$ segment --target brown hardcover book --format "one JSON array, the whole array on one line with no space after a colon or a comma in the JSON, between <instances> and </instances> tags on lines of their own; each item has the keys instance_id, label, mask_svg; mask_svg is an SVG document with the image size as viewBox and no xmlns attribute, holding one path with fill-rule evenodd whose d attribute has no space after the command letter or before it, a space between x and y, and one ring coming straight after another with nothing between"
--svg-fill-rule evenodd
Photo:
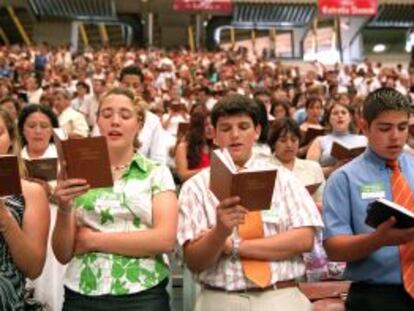
<instances>
[{"instance_id":1,"label":"brown hardcover book","mask_svg":"<svg viewBox=\"0 0 414 311\"><path fill-rule=\"evenodd\" d=\"M305 187L309 193L311 195L312 195L316 192L319 187L320 187L321 183L316 183L314 184L310 184L305 186Z\"/></svg>"},{"instance_id":2,"label":"brown hardcover book","mask_svg":"<svg viewBox=\"0 0 414 311\"><path fill-rule=\"evenodd\" d=\"M2 155L0 158L0 197L8 196L9 195L18 194L22 193L21 182L19 171L18 160L16 156L12 155Z\"/></svg>"},{"instance_id":3,"label":"brown hardcover book","mask_svg":"<svg viewBox=\"0 0 414 311\"><path fill-rule=\"evenodd\" d=\"M57 158L46 158L44 159L25 160L25 164L28 172L29 177L41 179L45 181L57 180Z\"/></svg>"},{"instance_id":4,"label":"brown hardcover book","mask_svg":"<svg viewBox=\"0 0 414 311\"><path fill-rule=\"evenodd\" d=\"M213 151L210 166L210 189L220 201L233 196L239 196L241 200L241 204L251 211L269 209L271 204L277 172L276 169L253 171L248 170L241 172L237 172L234 164L228 151L218 149Z\"/></svg>"},{"instance_id":5,"label":"brown hardcover book","mask_svg":"<svg viewBox=\"0 0 414 311\"><path fill-rule=\"evenodd\" d=\"M54 129L54 141L56 146L61 167L64 167L63 162L66 162L66 172L67 178L79 178L86 179L91 188L112 187L113 185L113 180L111 171L107 144L106 140L103 136L80 138L67 138L62 129Z\"/></svg>"},{"instance_id":6,"label":"brown hardcover book","mask_svg":"<svg viewBox=\"0 0 414 311\"><path fill-rule=\"evenodd\" d=\"M179 112L184 111L182 112L187 112L187 108L185 104L181 103L177 104L171 104L170 103L169 108L171 108L171 110L175 112Z\"/></svg>"},{"instance_id":7,"label":"brown hardcover book","mask_svg":"<svg viewBox=\"0 0 414 311\"><path fill-rule=\"evenodd\" d=\"M350 146L343 143L342 142L334 141L332 145L331 154L331 156L335 157L338 160L351 159L356 157L365 151L366 147L367 146Z\"/></svg>"},{"instance_id":8,"label":"brown hardcover book","mask_svg":"<svg viewBox=\"0 0 414 311\"><path fill-rule=\"evenodd\" d=\"M180 138L184 137L187 133L189 129L190 124L185 122L181 122L178 124L177 133L177 142Z\"/></svg>"},{"instance_id":9,"label":"brown hardcover book","mask_svg":"<svg viewBox=\"0 0 414 311\"><path fill-rule=\"evenodd\" d=\"M301 145L304 146L305 146L312 142L316 137L321 136L325 134L325 129L309 127L306 132L303 132L302 135L302 140Z\"/></svg>"}]
</instances>

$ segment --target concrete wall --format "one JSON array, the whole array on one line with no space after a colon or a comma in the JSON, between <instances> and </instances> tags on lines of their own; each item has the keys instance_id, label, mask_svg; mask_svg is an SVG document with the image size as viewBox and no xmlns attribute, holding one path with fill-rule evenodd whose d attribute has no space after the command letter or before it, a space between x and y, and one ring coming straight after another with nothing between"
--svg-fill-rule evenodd
<instances>
[{"instance_id":1,"label":"concrete wall","mask_svg":"<svg viewBox=\"0 0 414 311\"><path fill-rule=\"evenodd\" d=\"M33 33L33 42L47 42L51 45L66 45L70 43L71 25L70 21L58 22L59 21L53 22L39 22L34 24Z\"/></svg>"}]
</instances>

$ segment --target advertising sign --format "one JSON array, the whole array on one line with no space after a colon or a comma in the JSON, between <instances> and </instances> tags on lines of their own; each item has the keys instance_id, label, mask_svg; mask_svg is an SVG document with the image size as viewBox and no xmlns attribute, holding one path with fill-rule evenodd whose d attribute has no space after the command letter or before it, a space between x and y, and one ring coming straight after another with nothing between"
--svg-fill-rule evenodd
<instances>
[{"instance_id":1,"label":"advertising sign","mask_svg":"<svg viewBox=\"0 0 414 311\"><path fill-rule=\"evenodd\" d=\"M175 0L173 4L173 10L194 10L207 11L211 11L232 12L232 0Z\"/></svg>"},{"instance_id":2,"label":"advertising sign","mask_svg":"<svg viewBox=\"0 0 414 311\"><path fill-rule=\"evenodd\" d=\"M318 0L319 14L325 16L372 16L377 14L378 4L378 0Z\"/></svg>"}]
</instances>

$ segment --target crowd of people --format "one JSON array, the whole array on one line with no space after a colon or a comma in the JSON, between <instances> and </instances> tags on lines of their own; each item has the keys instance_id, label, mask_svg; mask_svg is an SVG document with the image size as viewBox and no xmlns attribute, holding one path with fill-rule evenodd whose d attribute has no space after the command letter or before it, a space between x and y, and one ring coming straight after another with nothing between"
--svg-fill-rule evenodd
<instances>
[{"instance_id":1,"label":"crowd of people","mask_svg":"<svg viewBox=\"0 0 414 311\"><path fill-rule=\"evenodd\" d=\"M348 310L398 310L412 310L414 303L414 229L397 229L393 217L374 229L365 224L368 203L382 197L414 210L414 69L374 64L368 60L356 65L325 66L315 61L305 67L288 65L249 54L243 49L236 51L199 52L107 47L95 50L90 48L75 54L65 47L56 48L41 44L31 47L0 47L0 155L13 154L19 158L22 194L1 198L0 219L1 244L0 304L1 310L24 310L24 292L31 289L36 300L48 310L169 310L170 253L175 253L188 268L201 288L195 310L275 310L312 310L312 304L298 287L298 282L352 280L346 304ZM55 180L46 181L28 176L23 160L58 158L53 138L53 128L61 128L73 139L101 135L106 138L114 184L112 188L93 188L83 179L66 177L64 164ZM239 196L220 200L210 191L210 160L215 149L227 149L238 171L278 168L271 205L266 211L250 211L240 204ZM336 141L347 146L364 146L366 151L354 158L337 159L331 152ZM312 131L319 131L319 135L308 139Z\"/></svg>"}]
</instances>

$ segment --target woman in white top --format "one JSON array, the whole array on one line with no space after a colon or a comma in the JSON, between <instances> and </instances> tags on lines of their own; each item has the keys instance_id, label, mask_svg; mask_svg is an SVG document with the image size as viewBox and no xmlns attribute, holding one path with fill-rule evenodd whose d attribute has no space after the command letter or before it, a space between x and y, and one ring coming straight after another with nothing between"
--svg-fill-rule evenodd
<instances>
[{"instance_id":1,"label":"woman in white top","mask_svg":"<svg viewBox=\"0 0 414 311\"><path fill-rule=\"evenodd\" d=\"M58 120L56 115L48 106L32 104L23 109L19 117L18 126L23 148L21 152L22 158L26 160L53 158L57 158L57 153L56 148L52 141L52 134L53 128L58 128ZM47 252L45 265L42 274L33 282L35 298L47 306L52 310L61 310L64 296L63 285L63 276L66 268L56 260L51 247L50 233L47 248ZM49 197L50 215L51 221L50 232L54 226L56 219L57 208L55 204L51 202L53 192L56 186L56 179L48 182L40 179L31 179L42 185Z\"/></svg>"},{"instance_id":2,"label":"woman in white top","mask_svg":"<svg viewBox=\"0 0 414 311\"><path fill-rule=\"evenodd\" d=\"M328 111L327 115L327 119L331 128L331 133L323 136L317 137L311 145L307 153L307 159L313 160L319 162L323 168L324 174L326 178L336 169L350 160L351 159L342 160L338 160L331 155L332 144L335 140L350 146L364 146L368 143L366 137L362 135L353 134L353 115L350 107L336 102Z\"/></svg>"},{"instance_id":3,"label":"woman in white top","mask_svg":"<svg viewBox=\"0 0 414 311\"><path fill-rule=\"evenodd\" d=\"M321 206L323 189L325 182L325 180L321 166L317 162L308 160L300 159L297 156L299 149L300 138L301 136L299 127L293 119L287 118L282 118L282 119L275 121L270 128L268 139L268 144L273 153L272 161L292 171L294 175L300 179L308 189L314 200Z\"/></svg>"},{"instance_id":4,"label":"woman in white top","mask_svg":"<svg viewBox=\"0 0 414 311\"><path fill-rule=\"evenodd\" d=\"M288 118L284 118L275 122L272 126L269 133L268 143L273 152L273 162L278 165L282 165L286 168L292 171L295 176L302 181L316 203L321 213L322 211L322 199L325 180L322 169L319 163L314 161L299 159L297 156L299 150L300 132L298 125L294 120ZM336 264L328 263L327 257L322 245L322 237L318 234L315 239L315 243L312 252L304 253L304 259L306 266L306 275L307 281L317 281L332 278L340 278L343 271L343 264L340 263Z\"/></svg>"},{"instance_id":5,"label":"woman in white top","mask_svg":"<svg viewBox=\"0 0 414 311\"><path fill-rule=\"evenodd\" d=\"M24 292L25 278L34 279L39 276L44 265L46 253L47 236L49 225L49 218L46 194L38 184L25 180L25 171L20 155L20 147L15 123L6 110L0 107L0 155L14 155L18 158L21 189L23 193L4 196L0 198L0 310L24 310ZM5 186L3 181L0 187Z\"/></svg>"}]
</instances>

